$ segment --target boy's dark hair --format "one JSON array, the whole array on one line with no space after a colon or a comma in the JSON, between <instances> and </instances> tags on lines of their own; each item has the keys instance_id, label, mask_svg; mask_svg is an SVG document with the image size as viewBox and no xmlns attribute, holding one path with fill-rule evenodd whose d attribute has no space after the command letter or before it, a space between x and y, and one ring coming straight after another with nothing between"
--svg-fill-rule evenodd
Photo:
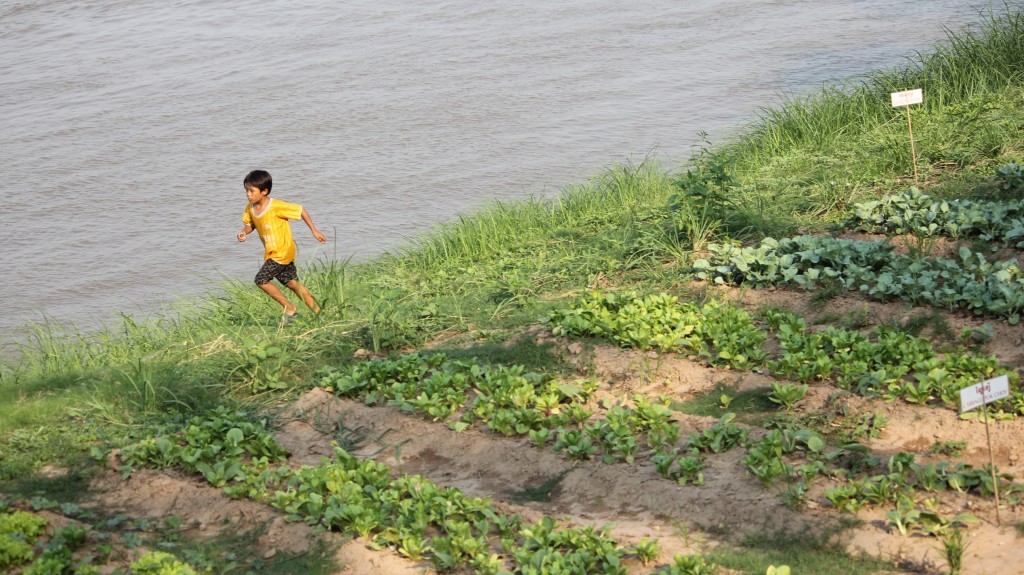
<instances>
[{"instance_id":1,"label":"boy's dark hair","mask_svg":"<svg viewBox=\"0 0 1024 575\"><path fill-rule=\"evenodd\" d=\"M252 170L245 178L243 184L247 187L252 186L259 190L267 190L268 196L272 188L272 178L269 172L262 170Z\"/></svg>"}]
</instances>

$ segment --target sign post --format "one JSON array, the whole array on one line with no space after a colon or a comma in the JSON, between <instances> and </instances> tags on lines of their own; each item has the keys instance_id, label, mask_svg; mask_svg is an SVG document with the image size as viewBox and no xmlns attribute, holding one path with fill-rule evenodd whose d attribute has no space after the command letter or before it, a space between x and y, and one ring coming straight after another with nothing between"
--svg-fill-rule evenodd
<instances>
[{"instance_id":1,"label":"sign post","mask_svg":"<svg viewBox=\"0 0 1024 575\"><path fill-rule=\"evenodd\" d=\"M1009 396L1009 381L1007 375L1003 375L963 389L960 393L961 399L961 411L964 412L982 406L990 463L990 471L992 476L996 510L997 525L1001 525L999 506L998 480L996 473L992 451L988 417L987 404Z\"/></svg>"},{"instance_id":2,"label":"sign post","mask_svg":"<svg viewBox=\"0 0 1024 575\"><path fill-rule=\"evenodd\" d=\"M916 156L916 151L912 131L912 127L910 109L910 104L919 104L923 102L923 92L921 88L917 89L891 93L891 97L892 107L906 107L907 111L908 129L912 156L913 170L915 183L918 183L918 174Z\"/></svg>"}]
</instances>

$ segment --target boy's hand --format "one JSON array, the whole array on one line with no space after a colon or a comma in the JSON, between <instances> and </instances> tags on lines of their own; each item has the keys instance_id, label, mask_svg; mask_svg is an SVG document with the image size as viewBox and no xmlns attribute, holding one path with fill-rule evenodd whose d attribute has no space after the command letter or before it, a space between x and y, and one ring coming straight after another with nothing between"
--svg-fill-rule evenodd
<instances>
[{"instance_id":1,"label":"boy's hand","mask_svg":"<svg viewBox=\"0 0 1024 575\"><path fill-rule=\"evenodd\" d=\"M244 242L246 239L247 235L244 231L237 233L237 238L239 242Z\"/></svg>"},{"instance_id":2,"label":"boy's hand","mask_svg":"<svg viewBox=\"0 0 1024 575\"><path fill-rule=\"evenodd\" d=\"M321 233L317 230L314 230L313 233L314 237L321 243L325 243L326 241L326 237Z\"/></svg>"}]
</instances>

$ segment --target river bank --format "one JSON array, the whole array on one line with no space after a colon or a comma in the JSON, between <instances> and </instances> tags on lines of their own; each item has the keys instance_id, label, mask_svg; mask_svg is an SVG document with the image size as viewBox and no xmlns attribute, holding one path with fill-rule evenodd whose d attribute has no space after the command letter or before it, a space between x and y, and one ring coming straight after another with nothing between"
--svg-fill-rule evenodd
<instances>
[{"instance_id":1,"label":"river bank","mask_svg":"<svg viewBox=\"0 0 1024 575\"><path fill-rule=\"evenodd\" d=\"M330 241L322 248L309 234L297 233L301 263L325 259L367 261L440 223L477 210L491 200L557 196L563 188L615 164L655 156L672 171L685 161L702 130L718 143L782 93L803 93L820 85L902 62L903 55L943 38L943 25L955 30L980 20L977 10L961 0L871 0L813 3L742 0L725 12L714 2L651 1L641 9L608 0L573 1L556 6L538 0L486 8L467 0L434 5L399 0L386 6L358 1L342 13L328 0L311 0L298 6L279 0L196 6L187 2L97 2L76 6L29 0L0 10L0 53L6 74L0 80L0 114L6 119L0 151L10 175L0 189L10 212L1 237L12 253L8 294L0 303L0 346L31 338L23 323L55 321L79 332L120 325L122 313L141 321L218 290L223 280L249 281L259 264L260 250L234 241L245 200L240 181L253 168L267 169L275 176L275 195L305 205ZM67 228L70 216L94 224ZM263 42L251 42L253 29L264 29Z\"/></svg>"}]
</instances>

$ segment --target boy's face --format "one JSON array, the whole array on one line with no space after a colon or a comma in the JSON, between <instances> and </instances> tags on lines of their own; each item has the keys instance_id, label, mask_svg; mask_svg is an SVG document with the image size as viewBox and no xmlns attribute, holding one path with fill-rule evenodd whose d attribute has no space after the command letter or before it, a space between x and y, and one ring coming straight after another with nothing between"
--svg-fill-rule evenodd
<instances>
[{"instance_id":1,"label":"boy's face","mask_svg":"<svg viewBox=\"0 0 1024 575\"><path fill-rule=\"evenodd\" d=\"M249 202L253 205L258 204L262 199L266 197L267 193L266 191L256 188L256 187L247 185L245 188L247 198Z\"/></svg>"}]
</instances>

